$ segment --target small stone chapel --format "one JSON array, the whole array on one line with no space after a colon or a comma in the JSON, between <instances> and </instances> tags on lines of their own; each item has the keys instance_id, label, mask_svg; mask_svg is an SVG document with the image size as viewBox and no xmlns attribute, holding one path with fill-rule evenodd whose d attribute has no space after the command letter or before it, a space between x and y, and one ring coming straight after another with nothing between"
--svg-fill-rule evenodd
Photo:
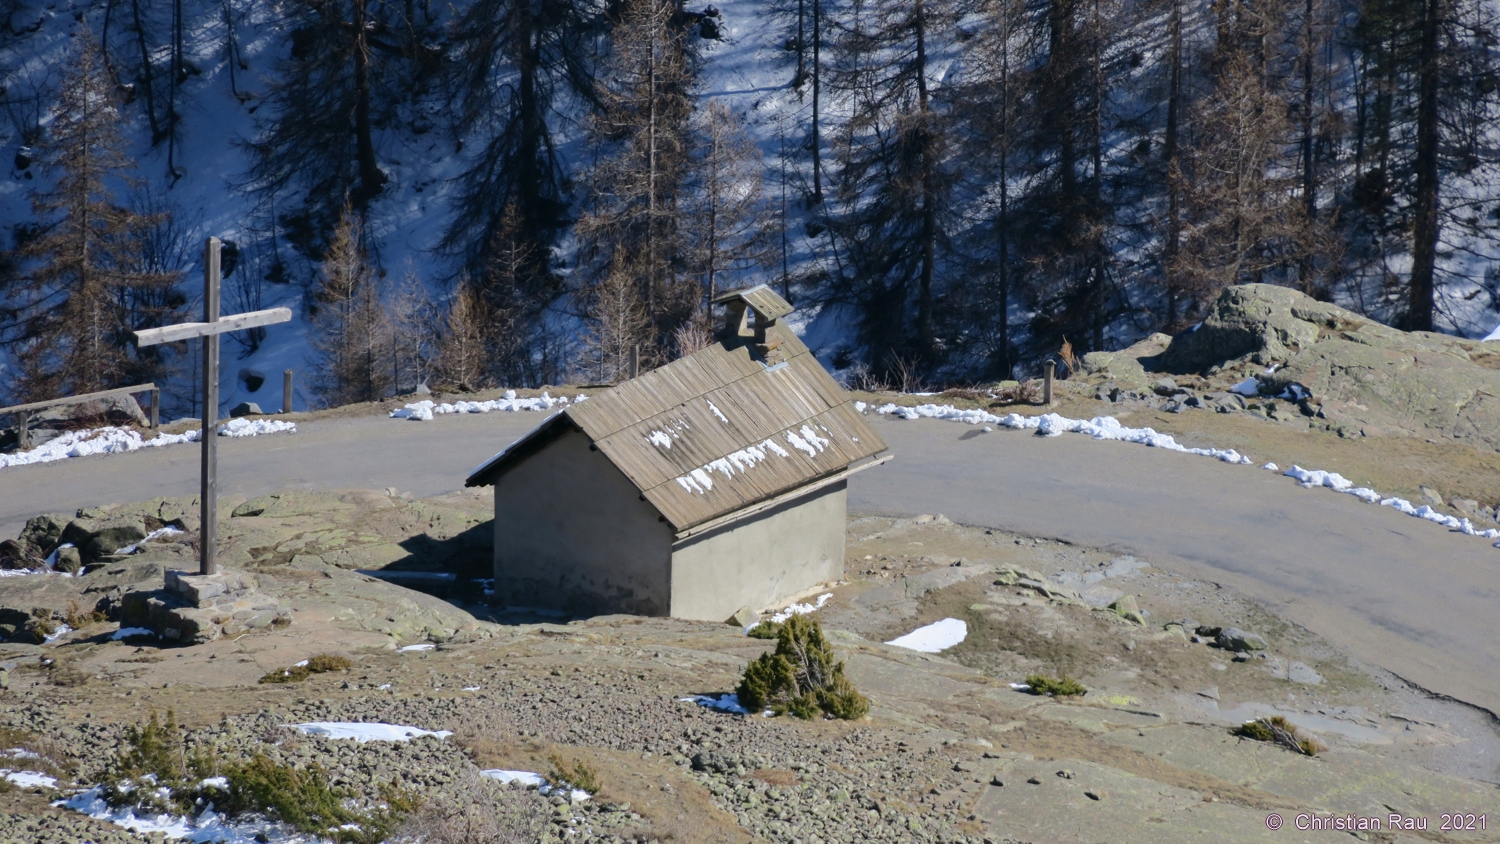
<instances>
[{"instance_id":1,"label":"small stone chapel","mask_svg":"<svg viewBox=\"0 0 1500 844\"><path fill-rule=\"evenodd\" d=\"M495 572L497 596L510 605L553 608L579 613L620 613L724 621L744 607L759 611L843 577L847 479L854 473L891 459L886 445L795 333L781 321L794 308L763 285L722 294L712 301L724 309L725 323L710 346L570 406L474 470L466 486L495 486Z\"/></svg>"}]
</instances>

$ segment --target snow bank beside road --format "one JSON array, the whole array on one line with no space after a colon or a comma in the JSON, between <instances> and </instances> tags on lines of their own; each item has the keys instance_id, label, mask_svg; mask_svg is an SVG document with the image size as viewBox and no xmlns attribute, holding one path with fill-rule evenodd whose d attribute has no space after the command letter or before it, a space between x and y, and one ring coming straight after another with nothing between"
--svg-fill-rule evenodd
<instances>
[{"instance_id":1,"label":"snow bank beside road","mask_svg":"<svg viewBox=\"0 0 1500 844\"><path fill-rule=\"evenodd\" d=\"M475 402L465 401L438 404L431 400L425 400L407 405L403 408L391 412L389 417L411 419L417 421L430 421L438 414L537 411L549 410L559 404L570 403L567 397L552 398L546 391L538 398L518 398L515 390L507 390L502 399ZM577 396L572 403L584 400L586 396Z\"/></svg>"},{"instance_id":2,"label":"snow bank beside road","mask_svg":"<svg viewBox=\"0 0 1500 844\"><path fill-rule=\"evenodd\" d=\"M1044 436L1056 436L1066 432L1087 434L1098 440L1131 442L1178 452L1213 457L1231 464L1254 464L1251 459L1233 449L1189 448L1177 443L1173 437L1150 428L1127 428L1114 417L1096 417L1087 421L1050 414L1028 417L1013 413L1002 418L978 409L959 409L949 405L924 404L909 408L889 403L874 409L875 413L907 419L930 418L974 424L988 423L1019 430L1031 429ZM1403 499L1383 496L1370 488L1358 487L1339 474L1322 470L1308 470L1295 465L1281 474L1294 478L1305 488L1323 487L1354 496L1366 502L1390 507L1406 514L1442 525L1462 534L1500 540L1500 529L1476 529L1469 519L1447 516L1426 505L1418 507ZM1277 472L1277 464L1267 463L1262 468Z\"/></svg>"},{"instance_id":3,"label":"snow bank beside road","mask_svg":"<svg viewBox=\"0 0 1500 844\"><path fill-rule=\"evenodd\" d=\"M148 441L137 431L127 428L105 427L65 433L31 450L7 455L0 454L0 468L49 462L95 454L109 454L200 441L201 429L191 430L181 434L159 434ZM269 419L251 420L237 418L231 420L220 429L219 435L229 437L250 437L264 434L296 431L295 423Z\"/></svg>"},{"instance_id":4,"label":"snow bank beside road","mask_svg":"<svg viewBox=\"0 0 1500 844\"><path fill-rule=\"evenodd\" d=\"M1085 421L1052 414L1028 417L1014 413L1000 417L982 410L961 410L948 405L923 405L908 407L887 404L877 408L875 412L907 419L931 418L975 424L989 423L1017 430L1032 429L1045 436L1056 436L1065 432L1082 433L1099 440L1131 442L1178 452L1213 457L1229 463L1247 464L1253 461L1233 449L1191 448L1178 444L1171 435L1160 433L1150 428L1131 428L1124 426L1114 417L1104 416Z\"/></svg>"}]
</instances>

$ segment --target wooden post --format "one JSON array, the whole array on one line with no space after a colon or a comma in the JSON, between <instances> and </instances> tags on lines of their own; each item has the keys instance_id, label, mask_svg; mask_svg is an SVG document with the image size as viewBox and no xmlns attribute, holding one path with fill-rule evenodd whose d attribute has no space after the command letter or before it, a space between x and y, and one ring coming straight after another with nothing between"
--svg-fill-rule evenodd
<instances>
[{"instance_id":1,"label":"wooden post","mask_svg":"<svg viewBox=\"0 0 1500 844\"><path fill-rule=\"evenodd\" d=\"M1044 405L1050 407L1053 402L1053 386L1056 363L1054 360L1049 359L1044 362Z\"/></svg>"},{"instance_id":2,"label":"wooden post","mask_svg":"<svg viewBox=\"0 0 1500 844\"><path fill-rule=\"evenodd\" d=\"M158 428L160 417L159 413L161 392L159 388L153 388L150 392L151 399L150 426L153 430Z\"/></svg>"},{"instance_id":3,"label":"wooden post","mask_svg":"<svg viewBox=\"0 0 1500 844\"><path fill-rule=\"evenodd\" d=\"M639 376L640 368L640 360L641 346L637 344L632 346L630 351L629 374L629 378L633 379Z\"/></svg>"},{"instance_id":4,"label":"wooden post","mask_svg":"<svg viewBox=\"0 0 1500 844\"><path fill-rule=\"evenodd\" d=\"M216 460L219 359L219 334L227 332L290 321L293 313L285 307L231 315L220 319L221 266L220 261L221 240L209 237L204 246L204 321L137 330L132 332L138 347L197 338L202 338L202 428L200 435L202 450L200 501L200 574L207 575L219 573L216 562ZM153 419L157 415L153 398Z\"/></svg>"},{"instance_id":5,"label":"wooden post","mask_svg":"<svg viewBox=\"0 0 1500 844\"><path fill-rule=\"evenodd\" d=\"M216 457L219 357L219 338L217 334L208 334L203 337L203 406L201 439L202 453L200 501L200 575L217 574L216 553ZM204 323L217 322L220 312L220 240L210 237L204 246Z\"/></svg>"},{"instance_id":6,"label":"wooden post","mask_svg":"<svg viewBox=\"0 0 1500 844\"><path fill-rule=\"evenodd\" d=\"M283 397L282 414L288 414L293 412L293 369L284 369L283 388Z\"/></svg>"},{"instance_id":7,"label":"wooden post","mask_svg":"<svg viewBox=\"0 0 1500 844\"><path fill-rule=\"evenodd\" d=\"M26 412L17 413L18 435L18 446L20 450L27 450L30 446L29 430L28 429L30 413Z\"/></svg>"}]
</instances>

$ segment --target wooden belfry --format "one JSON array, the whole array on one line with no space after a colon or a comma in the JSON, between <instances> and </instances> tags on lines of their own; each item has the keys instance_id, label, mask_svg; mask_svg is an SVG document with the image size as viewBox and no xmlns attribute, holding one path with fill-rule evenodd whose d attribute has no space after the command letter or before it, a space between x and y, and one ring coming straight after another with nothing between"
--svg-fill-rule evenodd
<instances>
[{"instance_id":1,"label":"wooden belfry","mask_svg":"<svg viewBox=\"0 0 1500 844\"><path fill-rule=\"evenodd\" d=\"M216 543L216 455L219 360L219 334L289 321L293 315L289 308L275 308L220 317L220 253L223 242L211 236L206 242L204 252L204 321L183 323L133 332L138 347L198 338L203 340L202 429L200 437L202 449L200 506L200 574L209 575L218 573L215 557Z\"/></svg>"}]
</instances>

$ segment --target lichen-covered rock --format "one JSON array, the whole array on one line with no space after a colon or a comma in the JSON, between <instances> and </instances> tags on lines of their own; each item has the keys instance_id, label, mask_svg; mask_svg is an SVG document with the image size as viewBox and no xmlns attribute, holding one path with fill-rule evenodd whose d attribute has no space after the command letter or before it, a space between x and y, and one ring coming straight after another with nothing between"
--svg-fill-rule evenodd
<instances>
[{"instance_id":1,"label":"lichen-covered rock","mask_svg":"<svg viewBox=\"0 0 1500 844\"><path fill-rule=\"evenodd\" d=\"M1128 389L1147 390L1153 379L1147 376L1148 367L1154 370L1159 368L1155 362L1174 340L1167 334L1155 333L1125 349L1112 352L1091 352L1082 358L1080 367L1083 374L1113 381L1122 388Z\"/></svg>"},{"instance_id":2,"label":"lichen-covered rock","mask_svg":"<svg viewBox=\"0 0 1500 844\"><path fill-rule=\"evenodd\" d=\"M1220 648L1237 652L1267 650L1267 643L1260 635L1234 627L1222 629L1218 634L1216 640Z\"/></svg>"},{"instance_id":3,"label":"lichen-covered rock","mask_svg":"<svg viewBox=\"0 0 1500 844\"><path fill-rule=\"evenodd\" d=\"M1302 415L1351 434L1412 433L1451 439L1500 450L1500 349L1491 344L1427 332L1402 332L1290 289L1257 283L1227 288L1199 329L1178 335L1158 360L1162 369L1174 372L1196 372L1248 362L1264 366L1277 365L1273 372L1256 373L1262 395L1293 394Z\"/></svg>"},{"instance_id":4,"label":"lichen-covered rock","mask_svg":"<svg viewBox=\"0 0 1500 844\"><path fill-rule=\"evenodd\" d=\"M1347 321L1370 322L1364 318L1330 304L1319 302L1295 290L1266 284L1247 284L1227 288L1215 303L1205 321L1194 330L1177 335L1160 358L1169 372L1201 372L1214 366L1245 359L1264 366L1290 359L1297 351L1316 343L1324 327L1335 328Z\"/></svg>"}]
</instances>

